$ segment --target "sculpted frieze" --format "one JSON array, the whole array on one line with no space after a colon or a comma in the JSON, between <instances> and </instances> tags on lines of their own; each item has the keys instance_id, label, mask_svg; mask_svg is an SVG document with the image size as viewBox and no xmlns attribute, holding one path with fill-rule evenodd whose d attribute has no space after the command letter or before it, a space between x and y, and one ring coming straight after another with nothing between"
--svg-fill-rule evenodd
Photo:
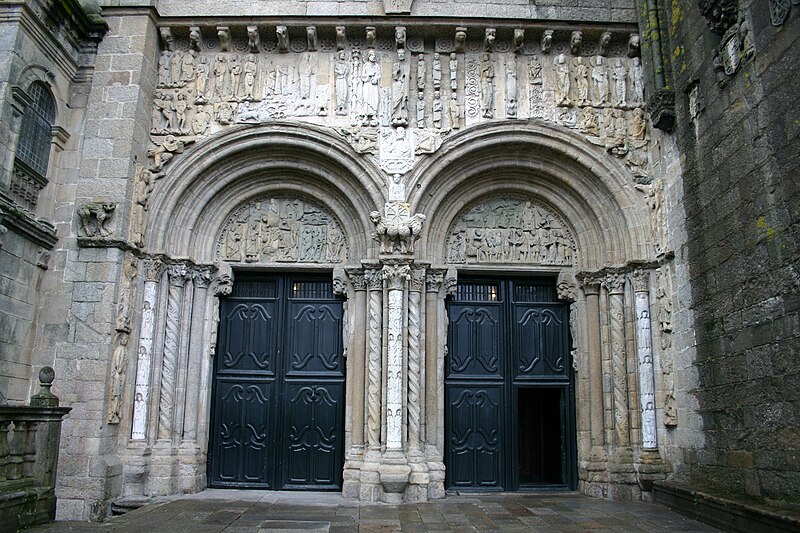
<instances>
[{"instance_id":1,"label":"sculpted frieze","mask_svg":"<svg viewBox=\"0 0 800 533\"><path fill-rule=\"evenodd\" d=\"M569 266L575 264L576 243L572 234L562 219L550 209L531 200L519 198L493 198L470 206L455 219L448 232L445 262L452 264L516 263L534 265L558 265Z\"/></svg>"},{"instance_id":2,"label":"sculpted frieze","mask_svg":"<svg viewBox=\"0 0 800 533\"><path fill-rule=\"evenodd\" d=\"M347 251L345 235L338 221L324 209L312 203L295 198L275 197L265 197L251 202L239 208L230 215L220 233L217 246L217 256L221 261L252 263L290 262L313 263L341 263L346 259Z\"/></svg>"},{"instance_id":3,"label":"sculpted frieze","mask_svg":"<svg viewBox=\"0 0 800 533\"><path fill-rule=\"evenodd\" d=\"M342 134L358 153L372 155L388 175L408 173L419 158L436 152L443 139L454 131L498 119L541 120L574 130L626 162L636 176L647 176L648 165L642 151L648 141L648 122L639 110L644 104L644 77L637 47L626 46L637 36L604 31L599 41L584 39L581 29L562 36L549 29L542 32L518 30L501 38L493 28L455 28L454 37L429 37L415 29L402 27L354 29L311 26L295 29L280 25L271 33L255 24L240 28L217 27L215 32L202 27L171 28L159 60L151 127L153 172L160 172L164 163L186 145L236 124L261 124L279 120L299 120L329 127ZM736 41L744 50L746 33L741 28ZM395 39L383 37L390 29ZM302 30L303 38L290 38Z\"/></svg>"}]
</instances>

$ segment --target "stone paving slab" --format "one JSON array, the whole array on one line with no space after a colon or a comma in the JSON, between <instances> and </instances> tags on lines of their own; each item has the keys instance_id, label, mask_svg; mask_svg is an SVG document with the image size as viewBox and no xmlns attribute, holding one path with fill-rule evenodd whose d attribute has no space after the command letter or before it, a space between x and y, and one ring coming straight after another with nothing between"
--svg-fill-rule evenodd
<instances>
[{"instance_id":1,"label":"stone paving slab","mask_svg":"<svg viewBox=\"0 0 800 533\"><path fill-rule=\"evenodd\" d=\"M150 504L121 516L111 518L101 524L74 522L57 522L28 529L26 533L299 533L343 533L450 532L455 533L570 532L713 532L718 530L678 514L659 504L640 502L614 502L573 494L530 494L516 493L469 495L454 495L438 501L395 505L359 502L345 499L339 493L277 492L211 489L200 493L155 500Z\"/></svg>"}]
</instances>

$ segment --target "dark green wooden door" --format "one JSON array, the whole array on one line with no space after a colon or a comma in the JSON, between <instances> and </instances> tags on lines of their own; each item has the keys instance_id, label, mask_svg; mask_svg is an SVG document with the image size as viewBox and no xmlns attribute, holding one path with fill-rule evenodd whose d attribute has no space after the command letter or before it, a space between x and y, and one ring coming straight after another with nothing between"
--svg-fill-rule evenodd
<instances>
[{"instance_id":1,"label":"dark green wooden door","mask_svg":"<svg viewBox=\"0 0 800 533\"><path fill-rule=\"evenodd\" d=\"M554 281L550 279L467 279L459 279L457 294L448 302L448 355L445 363L446 483L449 489L482 490L514 490L530 488L574 489L576 482L574 443L573 373L570 360L567 306L557 300Z\"/></svg>"},{"instance_id":2,"label":"dark green wooden door","mask_svg":"<svg viewBox=\"0 0 800 533\"><path fill-rule=\"evenodd\" d=\"M231 296L221 301L217 356L215 360L209 462L209 485L213 487L239 487L285 489L337 489L341 487L343 452L344 395L345 365L342 342L343 303L334 296L331 281L305 276L271 276L239 274Z\"/></svg>"}]
</instances>

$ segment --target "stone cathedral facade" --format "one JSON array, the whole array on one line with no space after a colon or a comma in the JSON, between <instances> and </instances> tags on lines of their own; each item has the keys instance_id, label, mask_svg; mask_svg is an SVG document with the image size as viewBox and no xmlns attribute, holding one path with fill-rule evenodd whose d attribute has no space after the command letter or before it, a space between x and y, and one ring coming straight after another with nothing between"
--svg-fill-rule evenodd
<instances>
[{"instance_id":1,"label":"stone cathedral facade","mask_svg":"<svg viewBox=\"0 0 800 533\"><path fill-rule=\"evenodd\" d=\"M782 143L797 143L797 104L787 96L797 84L797 7L790 3L614 1L571 5L549 2L446 3L425 0L242 2L24 0L2 2L2 157L0 181L0 391L9 405L26 401L42 365L55 367L54 391L72 411L63 424L56 495L61 518L101 520L115 503L217 487L336 490L361 501L420 501L446 497L447 491L575 490L602 498L641 499L660 482L708 483L757 498L792 498L800 487L788 440L729 443L766 408L777 427L796 428L783 406L798 405L789 389L798 363L767 369L761 379L786 379L784 402L767 395L749 412L731 387L764 385L745 375L725 382L724 371L761 356L735 345L739 334L768 335L762 345L796 354L796 192L778 176L797 166L797 156L742 160L750 149L730 142L749 137L760 154L785 154L766 125L763 134L727 124L723 118L758 108L767 121L786 114ZM746 165L765 169L763 190L737 193L738 202L761 206L739 223L728 183ZM750 256L781 288L761 294L736 275ZM772 485L764 448L783 466L782 488ZM713 292L726 276L754 298ZM775 88L771 64L795 66Z\"/></svg>"}]
</instances>

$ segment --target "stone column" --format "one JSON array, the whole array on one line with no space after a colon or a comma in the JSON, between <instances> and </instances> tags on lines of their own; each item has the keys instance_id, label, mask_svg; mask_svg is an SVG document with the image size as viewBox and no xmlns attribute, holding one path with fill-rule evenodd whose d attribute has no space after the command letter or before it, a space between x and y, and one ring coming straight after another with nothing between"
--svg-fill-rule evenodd
<instances>
[{"instance_id":1,"label":"stone column","mask_svg":"<svg viewBox=\"0 0 800 533\"><path fill-rule=\"evenodd\" d=\"M399 503L403 501L403 494L408 486L411 470L404 452L403 426L404 418L404 393L405 326L403 314L406 297L406 283L411 277L411 269L407 263L401 262L396 264L385 264L381 272L387 288L386 352L385 407L386 438L385 449L379 472L381 485L384 492L384 501L391 503Z\"/></svg>"},{"instance_id":2,"label":"stone column","mask_svg":"<svg viewBox=\"0 0 800 533\"><path fill-rule=\"evenodd\" d=\"M438 335L439 323L439 293L443 283L444 269L429 269L426 276L426 301L425 324L426 335L425 342L425 441L428 446L438 446L437 432L441 429L437 425L437 411L436 407L438 374L437 369L437 361L439 353L438 347L439 341Z\"/></svg>"},{"instance_id":3,"label":"stone column","mask_svg":"<svg viewBox=\"0 0 800 533\"><path fill-rule=\"evenodd\" d=\"M364 441L365 389L364 385L365 375L365 366L366 338L364 325L366 321L366 280L363 270L357 269L351 269L346 271L348 277L354 290L355 294L353 305L348 308L353 315L351 319L356 326L353 332L353 336L349 343L348 356L348 368L353 370L347 385L348 390L352 390L352 401L348 403L351 407L351 444L354 449L363 450Z\"/></svg>"},{"instance_id":4,"label":"stone column","mask_svg":"<svg viewBox=\"0 0 800 533\"><path fill-rule=\"evenodd\" d=\"M155 325L155 309L157 302L159 284L163 270L163 265L157 260L149 260L144 263L145 277L137 359L137 364L131 436L131 440L145 440L148 416L148 410L150 391L151 364L154 345Z\"/></svg>"},{"instance_id":5,"label":"stone column","mask_svg":"<svg viewBox=\"0 0 800 533\"><path fill-rule=\"evenodd\" d=\"M605 277L604 283L609 293L609 317L613 386L612 392L614 419L614 427L617 444L623 447L630 445L629 430L628 396L625 343L624 298L625 277L619 274L610 274Z\"/></svg>"},{"instance_id":6,"label":"stone column","mask_svg":"<svg viewBox=\"0 0 800 533\"><path fill-rule=\"evenodd\" d=\"M367 324L368 332L367 403L367 441L370 449L379 450L381 445L380 439L381 427L381 387L382 343L383 278L379 269L368 269L364 272L369 291Z\"/></svg>"},{"instance_id":7,"label":"stone column","mask_svg":"<svg viewBox=\"0 0 800 533\"><path fill-rule=\"evenodd\" d=\"M168 292L163 357L161 373L161 392L159 400L159 413L158 440L170 439L172 435L174 418L176 382L177 362L180 346L181 319L184 288L188 278L188 270L186 264L175 264L168 267L169 288Z\"/></svg>"},{"instance_id":8,"label":"stone column","mask_svg":"<svg viewBox=\"0 0 800 533\"><path fill-rule=\"evenodd\" d=\"M412 451L419 451L421 440L421 415L422 411L421 400L423 393L422 382L421 361L422 323L421 293L425 284L425 268L413 268L411 272L409 287L408 316L408 392L407 410L408 424L408 441L409 447Z\"/></svg>"},{"instance_id":9,"label":"stone column","mask_svg":"<svg viewBox=\"0 0 800 533\"><path fill-rule=\"evenodd\" d=\"M202 362L206 355L204 339L205 312L208 295L208 289L212 280L212 273L210 268L202 268L192 272L192 278L194 285L194 291L192 306L189 345L189 354L187 368L185 412L184 417L183 439L188 441L197 442L198 409L200 389L199 390Z\"/></svg>"},{"instance_id":10,"label":"stone column","mask_svg":"<svg viewBox=\"0 0 800 533\"><path fill-rule=\"evenodd\" d=\"M588 353L589 393L589 400L591 443L592 447L602 447L604 443L604 431L603 422L604 412L603 408L602 367L602 353L599 317L599 297L600 285L597 280L586 280L583 284L583 290L586 300L586 311L588 335L588 344L587 349Z\"/></svg>"},{"instance_id":11,"label":"stone column","mask_svg":"<svg viewBox=\"0 0 800 533\"><path fill-rule=\"evenodd\" d=\"M638 366L640 401L642 412L642 447L646 449L654 449L658 447L656 423L654 373L653 362L649 290L649 272L645 270L636 270L633 277L636 319L637 356Z\"/></svg>"},{"instance_id":12,"label":"stone column","mask_svg":"<svg viewBox=\"0 0 800 533\"><path fill-rule=\"evenodd\" d=\"M404 400L403 393L404 341L403 312L405 289L405 283L411 276L411 268L407 265L385 265L382 272L387 285L388 292L387 299L387 337L386 416L386 451L398 451L403 449L403 408Z\"/></svg>"}]
</instances>

